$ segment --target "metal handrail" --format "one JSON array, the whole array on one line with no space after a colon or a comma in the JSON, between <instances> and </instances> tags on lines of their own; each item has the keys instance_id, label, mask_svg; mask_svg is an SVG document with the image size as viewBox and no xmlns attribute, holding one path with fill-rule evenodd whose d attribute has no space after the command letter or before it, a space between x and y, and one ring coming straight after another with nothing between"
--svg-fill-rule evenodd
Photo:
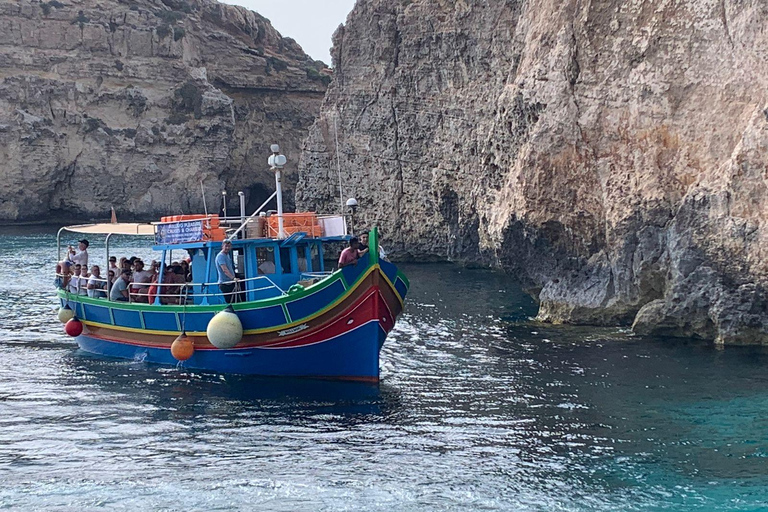
<instances>
[{"instance_id":1,"label":"metal handrail","mask_svg":"<svg viewBox=\"0 0 768 512\"><path fill-rule=\"evenodd\" d=\"M250 281L261 279L266 279L271 285L247 290L240 290L236 292L194 293L198 297L212 297L230 295L234 293L240 293L255 292L274 288L281 292L281 296L287 293L266 276L261 275L251 278L233 281L227 281L225 284ZM184 287L218 285L218 282L204 283L150 283L144 283L129 281L126 286L129 291L129 296L138 295L131 291L136 284L141 288L148 287L156 285L160 291L163 287L167 288L176 287L180 289ZM183 294L180 290L179 293L167 294L155 294L155 296L162 297L177 297ZM97 278L97 280L107 283L109 279ZM65 277L65 275L56 273L55 277ZM80 287L78 282L78 290L88 288ZM69 277L76 277L71 275ZM100 289L102 291L109 291Z\"/></svg>"}]
</instances>

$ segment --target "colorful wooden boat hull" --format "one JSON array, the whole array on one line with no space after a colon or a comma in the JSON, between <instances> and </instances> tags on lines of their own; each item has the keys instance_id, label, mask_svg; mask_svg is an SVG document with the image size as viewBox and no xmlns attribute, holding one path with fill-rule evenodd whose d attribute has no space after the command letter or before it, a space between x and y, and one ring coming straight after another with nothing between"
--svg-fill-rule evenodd
<instances>
[{"instance_id":1,"label":"colorful wooden boat hull","mask_svg":"<svg viewBox=\"0 0 768 512\"><path fill-rule=\"evenodd\" d=\"M234 308L243 325L244 333L241 341L232 349L216 349L208 340L205 332L208 322L224 306L162 306L122 303L60 293L61 305L69 304L84 324L84 332L76 338L81 349L96 354L163 364L178 364L171 354L170 346L183 329L195 342L194 356L181 364L185 367L217 372L255 375L333 378L376 382L379 378L379 351L402 309L409 282L390 262L362 260L355 266L347 267L301 292L272 299L236 304Z\"/></svg>"}]
</instances>

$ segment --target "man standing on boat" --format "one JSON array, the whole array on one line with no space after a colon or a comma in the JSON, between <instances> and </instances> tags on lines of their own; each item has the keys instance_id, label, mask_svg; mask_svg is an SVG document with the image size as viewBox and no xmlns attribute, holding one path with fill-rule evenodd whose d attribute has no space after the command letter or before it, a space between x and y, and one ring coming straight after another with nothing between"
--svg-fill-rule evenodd
<instances>
[{"instance_id":1,"label":"man standing on boat","mask_svg":"<svg viewBox=\"0 0 768 512\"><path fill-rule=\"evenodd\" d=\"M338 267L341 268L351 265L356 265L359 257L359 249L360 245L357 237L352 237L349 241L349 247L345 248L342 252L339 259L338 263Z\"/></svg>"},{"instance_id":2,"label":"man standing on boat","mask_svg":"<svg viewBox=\"0 0 768 512\"><path fill-rule=\"evenodd\" d=\"M74 264L79 264L83 268L88 269L88 254L87 249L89 246L89 241L85 239L78 241L78 247L79 251L76 253L74 248L71 245L69 248L68 260Z\"/></svg>"},{"instance_id":3,"label":"man standing on boat","mask_svg":"<svg viewBox=\"0 0 768 512\"><path fill-rule=\"evenodd\" d=\"M230 253L232 248L231 241L227 240L222 243L221 251L216 256L215 262L218 273L218 281L219 287L227 303L235 302L236 294L233 293L236 285L236 277L234 267Z\"/></svg>"}]
</instances>

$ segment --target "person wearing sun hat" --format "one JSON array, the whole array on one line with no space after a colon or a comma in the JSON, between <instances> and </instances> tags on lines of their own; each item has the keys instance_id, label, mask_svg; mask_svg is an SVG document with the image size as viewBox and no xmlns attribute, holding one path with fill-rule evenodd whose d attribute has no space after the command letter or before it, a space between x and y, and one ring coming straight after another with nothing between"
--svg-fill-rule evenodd
<instances>
[{"instance_id":1,"label":"person wearing sun hat","mask_svg":"<svg viewBox=\"0 0 768 512\"><path fill-rule=\"evenodd\" d=\"M68 260L74 264L78 264L82 267L87 269L88 261L88 254L87 249L89 246L89 241L85 239L78 241L78 249L77 253L72 246L69 247L69 251Z\"/></svg>"}]
</instances>

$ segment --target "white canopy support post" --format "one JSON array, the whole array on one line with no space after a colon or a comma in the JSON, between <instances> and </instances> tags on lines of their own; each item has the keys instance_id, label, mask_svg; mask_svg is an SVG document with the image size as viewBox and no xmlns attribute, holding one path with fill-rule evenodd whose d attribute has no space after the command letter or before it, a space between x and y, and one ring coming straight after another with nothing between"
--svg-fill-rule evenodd
<instances>
[{"instance_id":1,"label":"white canopy support post","mask_svg":"<svg viewBox=\"0 0 768 512\"><path fill-rule=\"evenodd\" d=\"M246 216L246 212L245 195L243 191L238 191L238 194L240 202L240 209L241 225L245 223Z\"/></svg>"}]
</instances>

